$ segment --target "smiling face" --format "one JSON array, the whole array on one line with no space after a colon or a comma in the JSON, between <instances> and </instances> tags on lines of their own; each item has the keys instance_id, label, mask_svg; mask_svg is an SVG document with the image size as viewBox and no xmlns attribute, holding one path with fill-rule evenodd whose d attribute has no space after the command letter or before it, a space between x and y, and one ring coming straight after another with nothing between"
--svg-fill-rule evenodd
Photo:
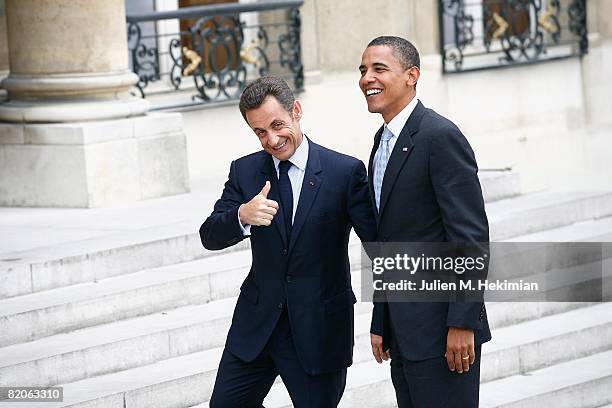
<instances>
[{"instance_id":1,"label":"smiling face","mask_svg":"<svg viewBox=\"0 0 612 408\"><path fill-rule=\"evenodd\" d=\"M258 138L264 150L273 156L282 161L288 160L293 154L302 141L302 135L299 124L302 114L302 109L299 101L294 101L292 107L292 114L288 113L274 96L268 96L260 106L254 109L248 110L245 112L247 122Z\"/></svg>"},{"instance_id":2,"label":"smiling face","mask_svg":"<svg viewBox=\"0 0 612 408\"><path fill-rule=\"evenodd\" d=\"M369 112L382 114L386 124L392 119L409 103L416 94L415 87L420 74L419 69L415 66L405 69L393 52L391 47L384 45L374 45L366 48L362 56L361 64L359 68L361 74L359 85L366 99Z\"/></svg>"}]
</instances>

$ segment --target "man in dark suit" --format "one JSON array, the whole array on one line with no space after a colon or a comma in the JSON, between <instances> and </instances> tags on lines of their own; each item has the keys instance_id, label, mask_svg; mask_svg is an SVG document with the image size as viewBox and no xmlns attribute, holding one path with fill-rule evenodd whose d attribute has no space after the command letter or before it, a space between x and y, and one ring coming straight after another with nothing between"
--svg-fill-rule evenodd
<instances>
[{"instance_id":1,"label":"man in dark suit","mask_svg":"<svg viewBox=\"0 0 612 408\"><path fill-rule=\"evenodd\" d=\"M263 150L233 161L221 198L216 203L212 213L199 229L203 247L214 250L231 246L250 235L253 260L250 272L242 284L210 402L211 408L229 407L236 408L260 407L276 377L281 376L295 407L336 407L344 391L347 367L352 365L354 306L356 299L351 286L348 244L350 231L353 226L362 241L373 241L377 232L369 195L365 167L361 161L322 147L303 135L300 129L301 106L284 80L274 77L264 77L247 86L240 99L240 112L261 142Z\"/></svg>"},{"instance_id":2,"label":"man in dark suit","mask_svg":"<svg viewBox=\"0 0 612 408\"><path fill-rule=\"evenodd\" d=\"M362 56L359 85L364 94L370 112L381 114L385 123L376 134L369 162L370 195L376 210L379 242L447 242L478 246L489 241L488 224L474 154L466 138L452 122L423 106L416 96L416 88L420 73L419 55L415 47L408 41L399 37L383 36L370 41ZM371 331L372 351L378 363L391 357L391 374L399 408L478 407L481 344L491 339L483 302L382 302L374 303Z\"/></svg>"}]
</instances>

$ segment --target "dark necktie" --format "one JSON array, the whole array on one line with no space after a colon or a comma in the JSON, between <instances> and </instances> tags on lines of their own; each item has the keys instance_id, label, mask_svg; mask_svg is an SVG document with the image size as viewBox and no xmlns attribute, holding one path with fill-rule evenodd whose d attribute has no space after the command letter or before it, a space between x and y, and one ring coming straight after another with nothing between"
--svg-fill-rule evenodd
<instances>
[{"instance_id":1,"label":"dark necktie","mask_svg":"<svg viewBox=\"0 0 612 408\"><path fill-rule=\"evenodd\" d=\"M289 169L293 164L289 161L281 161L279 164L279 188L282 212L284 217L284 221L286 230L287 242L289 242L291 234L292 228L293 202L293 195L291 183L288 174Z\"/></svg>"}]
</instances>

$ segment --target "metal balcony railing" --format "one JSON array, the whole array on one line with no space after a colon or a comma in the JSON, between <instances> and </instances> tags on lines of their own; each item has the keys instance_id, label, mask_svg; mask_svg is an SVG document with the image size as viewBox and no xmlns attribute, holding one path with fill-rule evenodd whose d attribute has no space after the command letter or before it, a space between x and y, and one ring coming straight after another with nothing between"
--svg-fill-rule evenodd
<instances>
[{"instance_id":1,"label":"metal balcony railing","mask_svg":"<svg viewBox=\"0 0 612 408\"><path fill-rule=\"evenodd\" d=\"M588 50L586 11L586 0L439 0L440 20L440 44L444 73L451 73L498 67L509 66L584 55Z\"/></svg>"},{"instance_id":2,"label":"metal balcony railing","mask_svg":"<svg viewBox=\"0 0 612 408\"><path fill-rule=\"evenodd\" d=\"M131 68L140 78L133 92L151 100L153 110L202 105L217 105L237 100L247 83L255 78L269 74L282 76L298 91L302 91L304 82L300 38L300 7L304 0L268 0L255 3L231 3L181 8L177 10L127 14L127 29L129 56Z\"/></svg>"}]
</instances>

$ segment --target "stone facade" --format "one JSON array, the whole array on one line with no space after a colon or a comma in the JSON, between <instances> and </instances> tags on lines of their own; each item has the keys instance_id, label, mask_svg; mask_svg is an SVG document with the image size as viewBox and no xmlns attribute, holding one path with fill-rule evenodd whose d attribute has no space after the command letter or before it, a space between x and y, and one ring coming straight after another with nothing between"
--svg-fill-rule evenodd
<instances>
[{"instance_id":1,"label":"stone facade","mask_svg":"<svg viewBox=\"0 0 612 408\"><path fill-rule=\"evenodd\" d=\"M22 125L0 124L0 205L13 206L96 207L183 193L190 189L185 154L186 149L181 114L169 114L151 114L138 117L114 120L55 124L30 124Z\"/></svg>"},{"instance_id":2,"label":"stone facade","mask_svg":"<svg viewBox=\"0 0 612 408\"><path fill-rule=\"evenodd\" d=\"M129 90L138 80L128 67L124 0L95 1L89 0L6 0L6 13L10 73L2 83L8 94L8 100L0 105L0 121L7 122L0 125L0 205L11 206L96 207L189 192L189 182L185 138L180 114L163 114L145 115L149 105L147 101L130 94Z\"/></svg>"},{"instance_id":3,"label":"stone facade","mask_svg":"<svg viewBox=\"0 0 612 408\"><path fill-rule=\"evenodd\" d=\"M566 161L565 156L590 142L582 136L566 136L577 130L593 126L605 126L612 123L612 105L607 102L612 92L612 24L607 17L612 13L612 3L607 0L588 0L589 53L585 56L532 65L452 75L442 75L439 47L438 0L401 0L362 2L346 0L305 0L302 8L302 53L306 76L306 92L300 97L306 108L304 123L316 140L342 151L367 160L371 141L369 136L379 124L379 116L368 114L357 86L357 68L363 48L373 37L383 34L396 34L412 39L422 54L422 72L418 96L424 103L456 122L468 136L477 153L481 166L487 168L513 167L522 171L528 190L544 188L550 178L537 163L537 158L554 146L566 153L547 156L547 163L561 168ZM8 80L9 93L19 100L7 109L0 105L0 114L4 119L29 123L56 121L79 123L85 120L115 120L137 116L146 110L142 100L135 101L124 93L134 79L127 66L125 47L125 25L121 16L124 0L113 0L108 2L98 2L87 12L99 16L88 21L96 30L83 33L79 39L96 45L76 54L75 59L59 58L62 50L48 41L31 40L31 35L9 36L13 78ZM238 154L247 153L258 147L255 139L243 140L250 132L233 106L222 108L185 112L188 150L207 160L191 163L192 179L214 178L225 173L227 161ZM61 15L70 20L87 1L6 0L7 15L19 23L21 14L34 1L47 7L47 14L62 9ZM68 39L69 26L56 24L42 16L38 28L46 30L45 38L58 38L74 47L78 46L74 35ZM233 149L218 149L221 143L205 135L230 135L223 143ZM47 66L26 59L28 55L45 55L49 62ZM113 22L115 28L102 33L96 23ZM187 163L185 153L174 161ZM2 60L2 34L0 29L0 65ZM14 28L15 35L28 33L18 28ZM530 181L530 175L538 175L539 179ZM71 72L81 66L78 76ZM605 166L597 169L599 173L607 171ZM58 105L56 98L66 101Z\"/></svg>"},{"instance_id":4,"label":"stone facade","mask_svg":"<svg viewBox=\"0 0 612 408\"><path fill-rule=\"evenodd\" d=\"M532 74L527 70L512 68L491 75L485 72L478 75L441 76L440 67L438 0L389 1L381 0L358 2L347 0L305 0L302 10L303 20L304 63L306 70L319 71L323 73L356 72L363 48L373 38L380 35L398 35L409 39L418 47L424 62L423 81L428 81L428 91L443 102L437 108L451 112L466 105L466 101L449 92L449 88L509 89L514 86L518 70L522 76ZM589 0L587 4L590 47L589 53L574 70L564 71L567 78L580 88L579 97L585 96L581 106L582 124L612 123L612 106L604 101L605 95L612 95L612 81L607 76L612 70L612 23L608 17L612 14L612 3L606 0ZM501 123L525 123L524 117L533 113L518 106L511 109L503 109L507 116ZM549 110L564 116L568 108L562 100L550 101L543 94L540 103L546 103ZM547 88L560 87L556 74L549 79L534 72L534 77ZM551 71L561 73L566 67L550 65ZM571 121L575 123L576 113L571 112ZM534 92L535 104L540 95ZM447 100L458 100L456 104Z\"/></svg>"},{"instance_id":5,"label":"stone facade","mask_svg":"<svg viewBox=\"0 0 612 408\"><path fill-rule=\"evenodd\" d=\"M128 91L137 81L137 76L128 68L124 0L112 0L104 2L59 0L52 1L22 0L7 0L6 5L6 14L10 69L9 75L1 84L8 93L8 102L0 105L0 120L15 122L61 122L118 118L138 115L147 111L148 102L131 96Z\"/></svg>"},{"instance_id":6,"label":"stone facade","mask_svg":"<svg viewBox=\"0 0 612 408\"><path fill-rule=\"evenodd\" d=\"M8 74L9 70L8 49L6 27L5 4L4 0L0 0L0 81L5 78ZM6 91L0 87L0 103L6 98Z\"/></svg>"}]
</instances>

